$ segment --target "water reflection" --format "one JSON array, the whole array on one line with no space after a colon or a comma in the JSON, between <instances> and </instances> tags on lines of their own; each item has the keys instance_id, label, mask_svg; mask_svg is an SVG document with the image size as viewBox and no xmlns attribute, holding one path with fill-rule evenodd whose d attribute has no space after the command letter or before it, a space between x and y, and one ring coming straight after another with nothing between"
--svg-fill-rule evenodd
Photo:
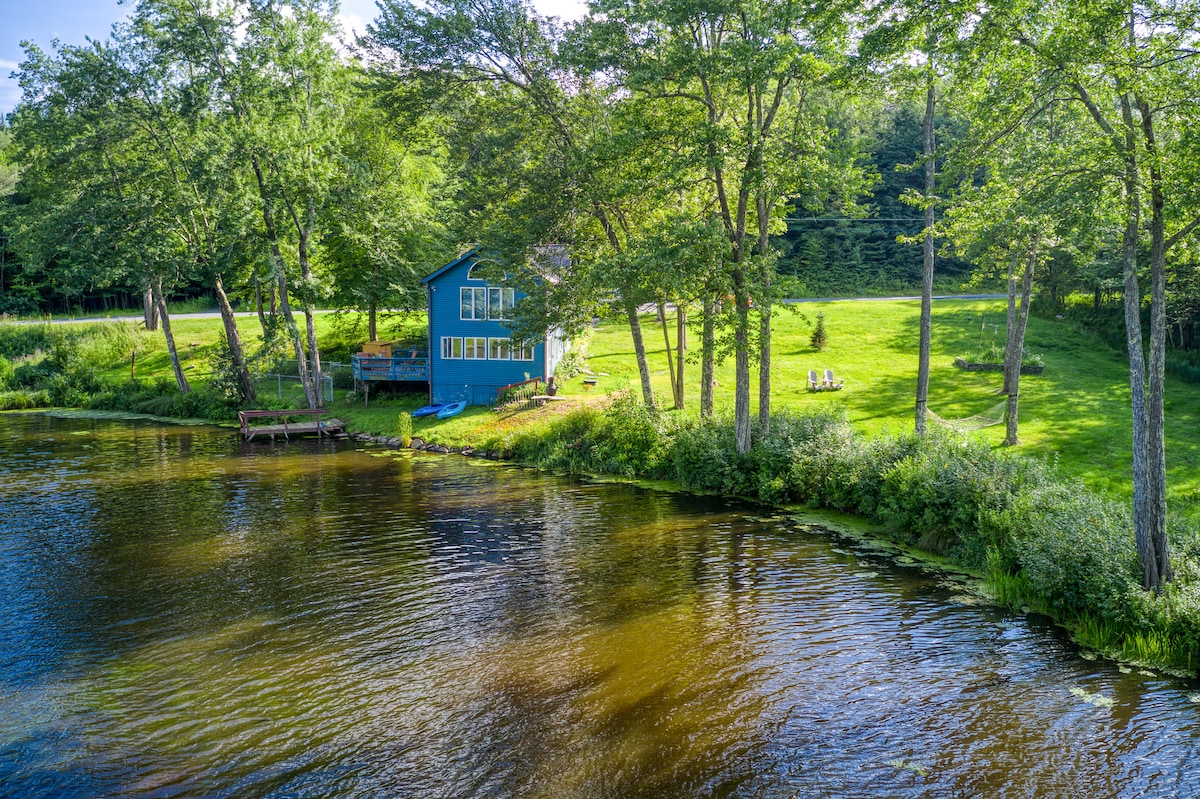
<instances>
[{"instance_id":1,"label":"water reflection","mask_svg":"<svg viewBox=\"0 0 1200 799\"><path fill-rule=\"evenodd\" d=\"M0 416L0 679L0 796L645 797L1187 796L1199 789L1195 686L1081 659L1052 629L955 599L955 589L861 547L789 522L748 519L746 508L626 487L571 482L468 459L380 454L326 441L244 446L229 431L122 422Z\"/></svg>"}]
</instances>

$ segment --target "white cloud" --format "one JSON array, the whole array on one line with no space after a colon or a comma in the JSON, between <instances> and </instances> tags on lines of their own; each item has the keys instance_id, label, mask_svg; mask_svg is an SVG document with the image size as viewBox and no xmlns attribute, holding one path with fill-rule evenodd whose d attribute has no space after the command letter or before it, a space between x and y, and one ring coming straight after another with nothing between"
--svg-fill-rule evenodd
<instances>
[{"instance_id":1,"label":"white cloud","mask_svg":"<svg viewBox=\"0 0 1200 799\"><path fill-rule=\"evenodd\" d=\"M9 74L18 69L19 63L0 58L0 114L7 114L15 108L21 97L21 89L16 79Z\"/></svg>"}]
</instances>

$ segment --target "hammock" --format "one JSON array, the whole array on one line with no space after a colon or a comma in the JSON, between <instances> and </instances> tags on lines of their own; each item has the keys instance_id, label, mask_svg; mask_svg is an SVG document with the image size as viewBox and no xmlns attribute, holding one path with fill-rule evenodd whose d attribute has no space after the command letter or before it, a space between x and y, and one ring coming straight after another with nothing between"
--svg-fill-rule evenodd
<instances>
[{"instance_id":1,"label":"hammock","mask_svg":"<svg viewBox=\"0 0 1200 799\"><path fill-rule=\"evenodd\" d=\"M927 414L935 422L951 429L962 432L972 432L1004 422L1007 403L1006 399L981 414L959 419L944 419L927 407Z\"/></svg>"}]
</instances>

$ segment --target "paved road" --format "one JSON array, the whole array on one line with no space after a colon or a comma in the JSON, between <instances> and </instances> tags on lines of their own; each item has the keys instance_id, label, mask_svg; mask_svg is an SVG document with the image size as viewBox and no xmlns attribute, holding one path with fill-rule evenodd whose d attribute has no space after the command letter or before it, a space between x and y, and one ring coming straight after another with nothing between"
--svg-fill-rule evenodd
<instances>
[{"instance_id":1,"label":"paved road","mask_svg":"<svg viewBox=\"0 0 1200 799\"><path fill-rule=\"evenodd\" d=\"M921 300L920 295L912 296L864 297L838 297L816 298L792 298L784 299L783 302L787 304L821 302L860 301L894 301ZM990 299L1001 299L1006 298L1007 294L958 294L954 295L933 295L932 300L967 300Z\"/></svg>"},{"instance_id":2,"label":"paved road","mask_svg":"<svg viewBox=\"0 0 1200 799\"><path fill-rule=\"evenodd\" d=\"M914 301L922 299L918 296L862 297L788 298L781 301L788 304L873 301ZM142 322L144 318L140 315L108 317L52 317L49 321L54 324L92 323L109 321L128 322ZM960 294L958 295L934 295L932 300L960 300L1001 299L1006 298L1007 294ZM171 315L172 321L181 320L217 318L220 316L218 309L204 312L176 314ZM46 320L11 320L0 317L0 322L11 324L39 324ZM256 312L236 312L235 317L256 317ZM656 305L645 305L642 310L646 313L656 311ZM316 310L317 314L333 313L333 310ZM302 312L294 312L295 317L303 318Z\"/></svg>"},{"instance_id":3,"label":"paved road","mask_svg":"<svg viewBox=\"0 0 1200 799\"><path fill-rule=\"evenodd\" d=\"M40 319L17 320L0 317L0 322L11 324L40 324L47 321L53 324L97 323L102 322L131 322L142 323L145 317L138 315L99 317L52 317L48 320ZM215 309L210 311L191 313L171 314L170 321L219 318L220 311ZM235 312L235 317L257 317L257 312ZM294 310L293 315L298 319L303 319L303 312ZM335 313L331 310L315 310L316 314Z\"/></svg>"}]
</instances>

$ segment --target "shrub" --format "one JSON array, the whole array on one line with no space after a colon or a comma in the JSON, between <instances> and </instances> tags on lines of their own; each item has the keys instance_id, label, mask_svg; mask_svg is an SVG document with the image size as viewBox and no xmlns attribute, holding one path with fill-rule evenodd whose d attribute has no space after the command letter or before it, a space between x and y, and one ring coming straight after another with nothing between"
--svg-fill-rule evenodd
<instances>
[{"instance_id":1,"label":"shrub","mask_svg":"<svg viewBox=\"0 0 1200 799\"><path fill-rule=\"evenodd\" d=\"M882 472L880 501L875 515L903 532L911 543L934 553L949 555L961 564L982 569L987 563L989 549L996 548L1011 561L1011 542L1005 539L1004 528L987 522L1007 507L1026 486L1042 484L1047 478L1041 465L1003 452L997 454L982 440L936 430L914 442L914 449Z\"/></svg>"},{"instance_id":2,"label":"shrub","mask_svg":"<svg viewBox=\"0 0 1200 799\"><path fill-rule=\"evenodd\" d=\"M6 390L13 378L15 369L11 361L0 354L0 390Z\"/></svg>"},{"instance_id":3,"label":"shrub","mask_svg":"<svg viewBox=\"0 0 1200 799\"><path fill-rule=\"evenodd\" d=\"M1074 484L1047 481L1015 496L1007 508L993 515L993 529L999 530L1008 540L1017 562L1035 592L1044 598L1050 608L1067 618L1092 611L1108 621L1128 621L1128 614L1122 611L1130 594L1138 589L1139 568L1129 513L1125 507L1097 496Z\"/></svg>"},{"instance_id":4,"label":"shrub","mask_svg":"<svg viewBox=\"0 0 1200 799\"><path fill-rule=\"evenodd\" d=\"M50 406L51 404L47 391L34 391L26 389L0 392L0 410L24 410Z\"/></svg>"},{"instance_id":5,"label":"shrub","mask_svg":"<svg viewBox=\"0 0 1200 799\"><path fill-rule=\"evenodd\" d=\"M397 415L396 426L396 435L401 438L402 446L407 447L411 444L413 433L413 418L409 412L403 412Z\"/></svg>"},{"instance_id":6,"label":"shrub","mask_svg":"<svg viewBox=\"0 0 1200 799\"><path fill-rule=\"evenodd\" d=\"M811 335L810 344L814 350L819 352L823 350L827 344L827 333L825 328L823 311L816 314L816 325Z\"/></svg>"},{"instance_id":7,"label":"shrub","mask_svg":"<svg viewBox=\"0 0 1200 799\"><path fill-rule=\"evenodd\" d=\"M692 490L740 495L747 493L748 481L735 452L734 426L727 420L706 419L684 426L677 431L670 452L671 476L683 486Z\"/></svg>"}]
</instances>

